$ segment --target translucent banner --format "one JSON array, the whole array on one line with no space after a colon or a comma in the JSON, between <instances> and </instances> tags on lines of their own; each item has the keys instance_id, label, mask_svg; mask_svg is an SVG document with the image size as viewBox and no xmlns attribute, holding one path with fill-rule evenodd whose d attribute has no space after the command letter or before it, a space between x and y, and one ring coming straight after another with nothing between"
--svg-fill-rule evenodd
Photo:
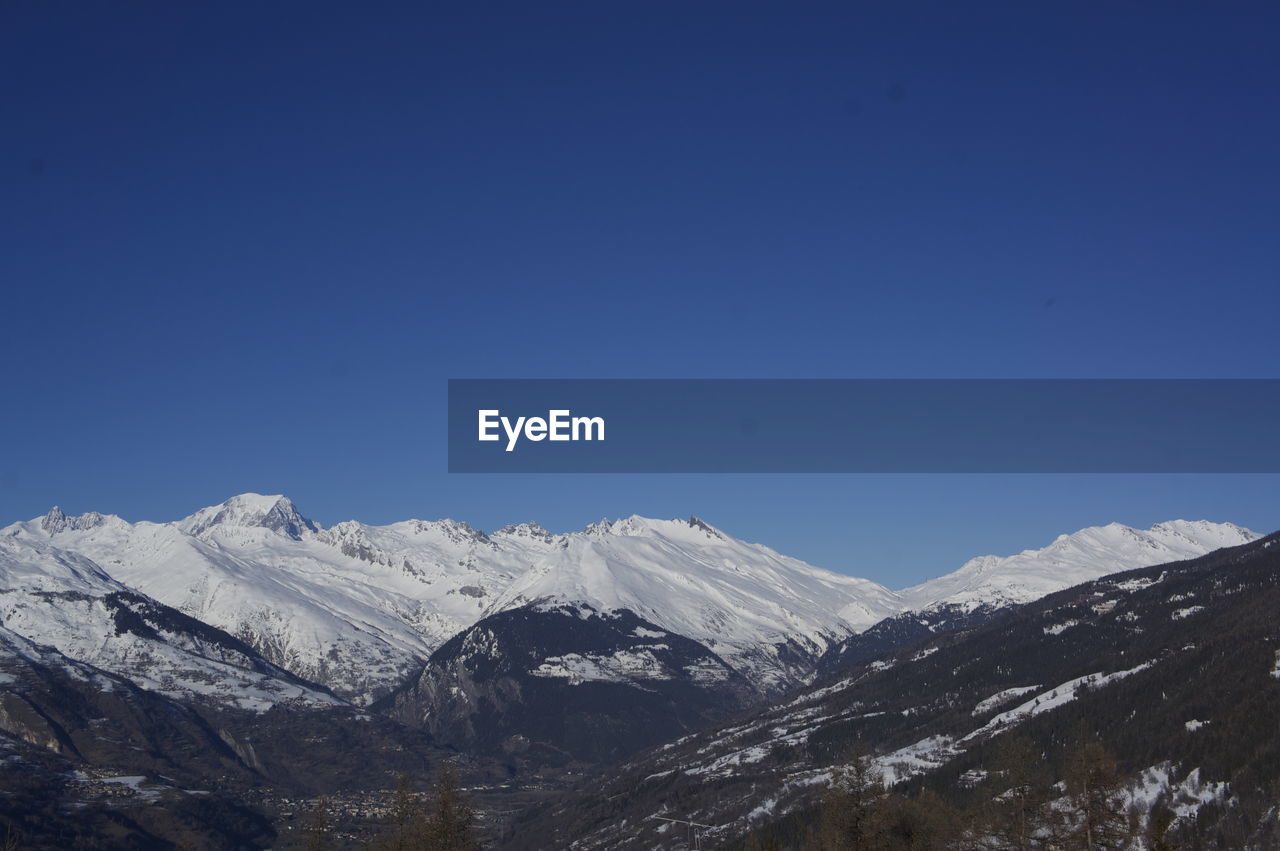
<instances>
[{"instance_id":1,"label":"translucent banner","mask_svg":"<svg viewBox=\"0 0 1280 851\"><path fill-rule=\"evenodd\" d=\"M621 379L594 380L456 379L449 381L449 471L459 473L1280 473L1280 380L828 380Z\"/></svg>"}]
</instances>

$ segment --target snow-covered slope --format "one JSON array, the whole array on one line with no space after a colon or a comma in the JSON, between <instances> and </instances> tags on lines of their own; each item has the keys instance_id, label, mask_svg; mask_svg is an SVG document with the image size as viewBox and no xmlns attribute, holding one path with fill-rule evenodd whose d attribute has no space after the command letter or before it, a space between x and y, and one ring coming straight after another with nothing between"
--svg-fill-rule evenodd
<instances>
[{"instance_id":1,"label":"snow-covered slope","mask_svg":"<svg viewBox=\"0 0 1280 851\"><path fill-rule=\"evenodd\" d=\"M832 642L871 625L900 608L896 594L877 583L816 568L760 545L739 541L698 520L652 520L634 516L617 522L600 521L579 534L565 536L489 607L494 612L538 601L585 603L601 611L627 609L667 630L700 641L766 691L793 684L807 676L806 666Z\"/></svg>"},{"instance_id":2,"label":"snow-covered slope","mask_svg":"<svg viewBox=\"0 0 1280 851\"><path fill-rule=\"evenodd\" d=\"M351 697L375 697L393 687L417 667L432 649L482 616L485 601L511 582L524 555L520 546L505 554L507 566L487 537L453 521L401 523L379 528L344 522L327 531L301 516L286 497L244 494L173 523L128 523L117 517L93 514L69 519L56 509L45 517L8 527L0 537L0 547L43 542L92 558L116 580L200 620L230 632L285 669Z\"/></svg>"},{"instance_id":3,"label":"snow-covered slope","mask_svg":"<svg viewBox=\"0 0 1280 851\"><path fill-rule=\"evenodd\" d=\"M915 612L949 604L968 611L981 606L1000 606L1030 602L1045 595L1114 572L1198 557L1216 549L1248 543L1261 536L1249 530L1230 523L1178 520L1157 524L1148 530L1138 530L1116 523L1061 535L1047 547L1006 557L988 555L970 560L957 571L900 592L905 608Z\"/></svg>"},{"instance_id":4,"label":"snow-covered slope","mask_svg":"<svg viewBox=\"0 0 1280 851\"><path fill-rule=\"evenodd\" d=\"M578 534L552 534L531 523L487 534L452 520L371 526L349 520L326 529L307 519L284 497L243 494L171 523L134 523L95 512L71 518L59 511L0 530L0 552L39 573L46 560L28 558L42 547L84 558L103 574L92 581L116 581L240 638L267 659L299 676L328 686L344 696L368 702L388 693L411 675L444 641L487 616L533 603L586 604L599 611L628 609L662 628L701 642L766 692L804 681L818 655L830 646L892 615L948 603L969 607L1024 602L1105 573L1183 558L1257 537L1230 524L1172 522L1141 532L1114 524L1063 536L1044 550L972 560L955 573L898 593L874 582L816 568L760 545L739 541L698 520L651 520L638 517L594 524Z\"/></svg>"},{"instance_id":5,"label":"snow-covered slope","mask_svg":"<svg viewBox=\"0 0 1280 851\"><path fill-rule=\"evenodd\" d=\"M261 711L283 701L329 707L340 702L266 662L248 646L221 631L160 604L119 583L88 557L56 547L43 540L21 540L9 535L0 549L0 627L37 644L49 646L66 658L128 678L142 688L172 696Z\"/></svg>"}]
</instances>

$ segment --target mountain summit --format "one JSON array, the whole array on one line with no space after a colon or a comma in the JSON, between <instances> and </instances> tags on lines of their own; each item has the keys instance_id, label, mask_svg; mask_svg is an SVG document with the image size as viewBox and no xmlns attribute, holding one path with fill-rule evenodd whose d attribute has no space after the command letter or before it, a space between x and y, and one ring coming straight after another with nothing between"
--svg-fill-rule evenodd
<instances>
[{"instance_id":1,"label":"mountain summit","mask_svg":"<svg viewBox=\"0 0 1280 851\"><path fill-rule=\"evenodd\" d=\"M320 531L322 527L300 514L291 500L283 495L261 495L253 493L245 493L231 498L220 504L199 510L178 523L178 528L189 535L198 535L210 528L217 526L262 527L298 541L306 534Z\"/></svg>"}]
</instances>

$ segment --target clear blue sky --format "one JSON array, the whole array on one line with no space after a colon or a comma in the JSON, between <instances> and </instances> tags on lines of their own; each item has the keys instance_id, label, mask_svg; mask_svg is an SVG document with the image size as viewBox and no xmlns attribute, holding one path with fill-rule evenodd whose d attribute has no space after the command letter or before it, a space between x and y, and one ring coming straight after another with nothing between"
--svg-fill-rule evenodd
<instances>
[{"instance_id":1,"label":"clear blue sky","mask_svg":"<svg viewBox=\"0 0 1280 851\"><path fill-rule=\"evenodd\" d=\"M286 492L320 522L453 516L485 529L532 518L559 532L604 516L697 514L735 534L823 565L900 585L950 569L971 555L1043 545L1060 532L1111 520L1144 525L1174 517L1230 519L1268 532L1280 526L1280 478L1272 476L524 477L445 474L445 379L460 377L1277 377L1280 276L1280 10L1273 4L888 4L615 3L403 4L10 3L0 10L0 306L3 410L0 419L0 523L40 514L51 505L166 521L241 491Z\"/></svg>"}]
</instances>

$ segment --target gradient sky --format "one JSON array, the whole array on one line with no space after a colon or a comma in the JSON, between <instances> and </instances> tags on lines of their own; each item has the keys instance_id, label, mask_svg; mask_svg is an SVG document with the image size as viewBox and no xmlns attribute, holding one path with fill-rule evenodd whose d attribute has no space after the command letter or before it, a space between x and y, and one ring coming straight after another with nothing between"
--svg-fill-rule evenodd
<instances>
[{"instance_id":1,"label":"gradient sky","mask_svg":"<svg viewBox=\"0 0 1280 851\"><path fill-rule=\"evenodd\" d=\"M285 492L320 523L451 516L485 529L531 519L563 532L604 516L697 514L728 531L822 565L901 586L952 569L969 556L1045 545L1058 533L1113 520L1140 526L1175 517L1232 520L1265 532L1280 527L1280 476L450 476L445 473L445 379L462 377L1277 377L1280 303L1280 6L1267 4L989 4L515 3L425 4L13 3L0 10L0 358L0 524L41 514L51 505L166 521L241 491Z\"/></svg>"}]
</instances>

